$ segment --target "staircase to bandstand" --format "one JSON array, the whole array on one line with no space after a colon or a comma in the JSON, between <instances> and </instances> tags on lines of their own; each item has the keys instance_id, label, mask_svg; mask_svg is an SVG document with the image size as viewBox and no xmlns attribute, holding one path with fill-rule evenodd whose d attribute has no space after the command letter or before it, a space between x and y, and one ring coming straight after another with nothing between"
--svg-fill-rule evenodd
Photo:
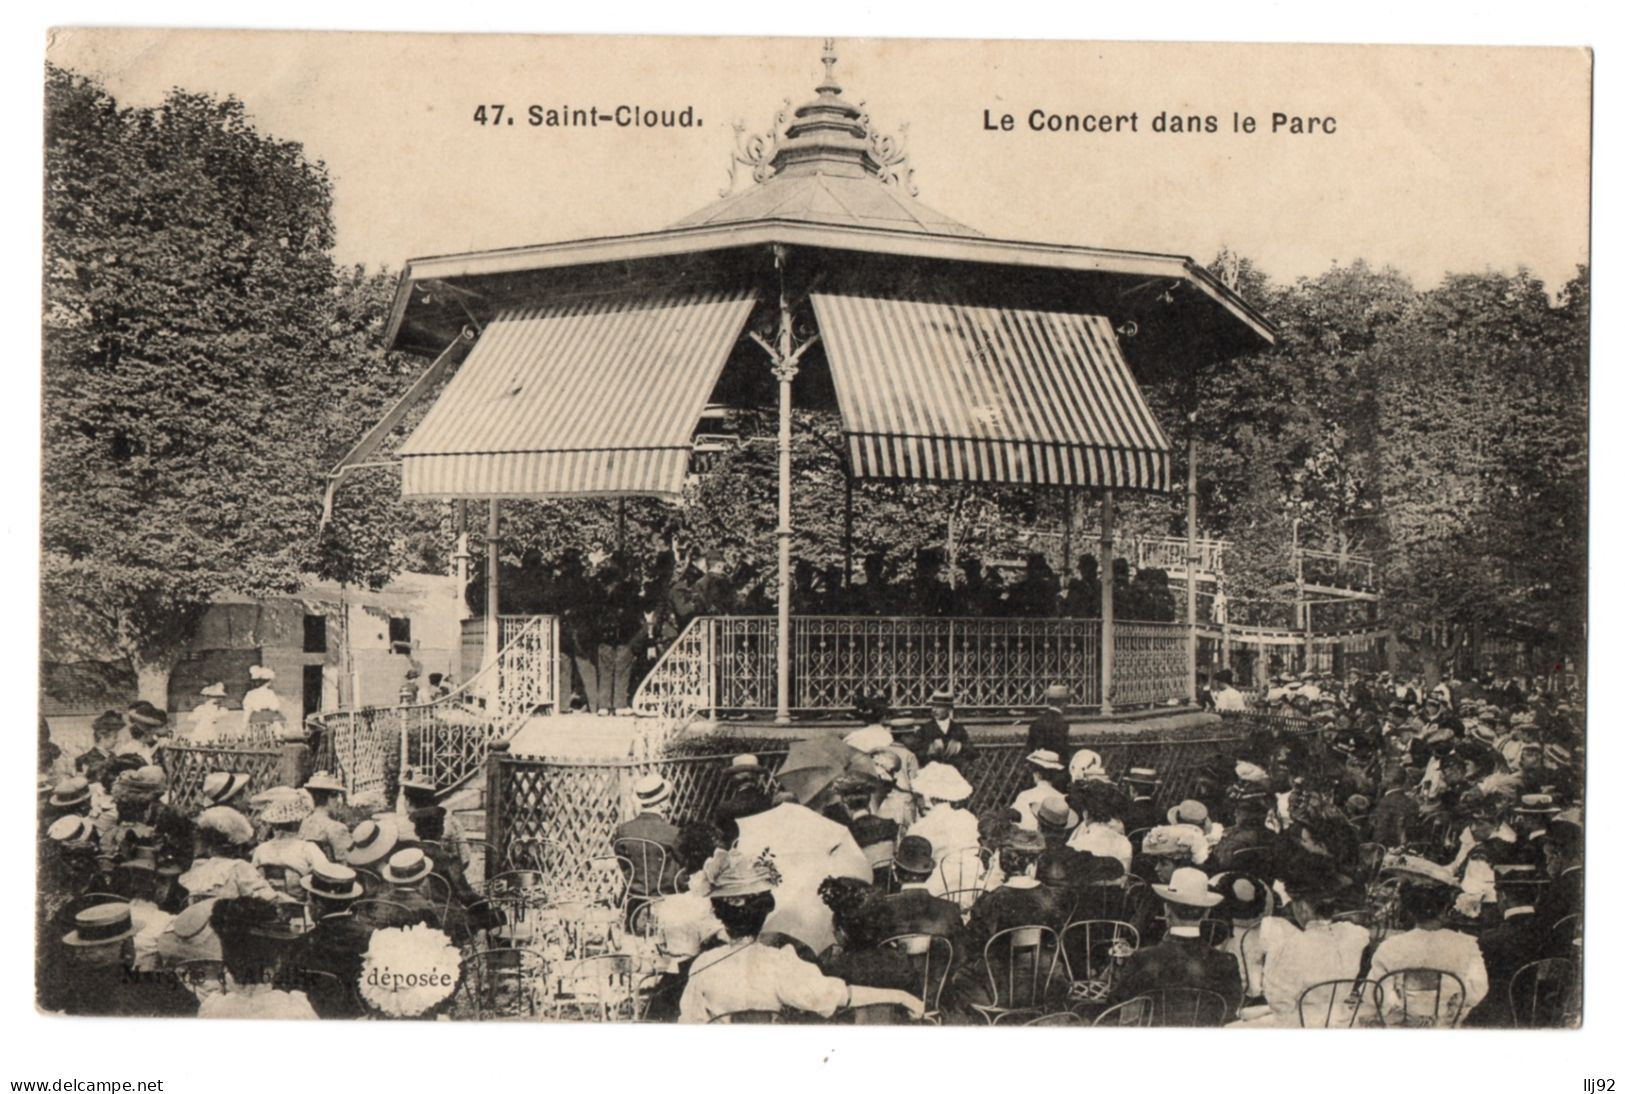
<instances>
[{"instance_id":1,"label":"staircase to bandstand","mask_svg":"<svg viewBox=\"0 0 1625 1094\"><path fill-rule=\"evenodd\" d=\"M403 771L406 767L431 780L444 801L477 780L493 743L513 737L534 715L552 710L557 705L558 621L552 616L502 617L498 654L450 695L426 703L325 712L307 718L307 724L320 735L316 765L331 770L347 785L352 802L373 799L392 803Z\"/></svg>"}]
</instances>

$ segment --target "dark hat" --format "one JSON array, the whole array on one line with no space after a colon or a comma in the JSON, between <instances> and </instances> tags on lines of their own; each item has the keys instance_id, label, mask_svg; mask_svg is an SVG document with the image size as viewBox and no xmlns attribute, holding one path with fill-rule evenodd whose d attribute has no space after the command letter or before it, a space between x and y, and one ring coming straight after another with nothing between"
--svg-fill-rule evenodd
<instances>
[{"instance_id":1,"label":"dark hat","mask_svg":"<svg viewBox=\"0 0 1625 1094\"><path fill-rule=\"evenodd\" d=\"M1017 852L1039 854L1045 850L1046 845L1041 834L1034 830L1017 827L1009 833L1004 846L1008 849Z\"/></svg>"},{"instance_id":2,"label":"dark hat","mask_svg":"<svg viewBox=\"0 0 1625 1094\"><path fill-rule=\"evenodd\" d=\"M900 842L895 853L893 861L895 867L913 874L930 874L935 868L935 864L932 846L928 838L915 835L906 835Z\"/></svg>"},{"instance_id":3,"label":"dark hat","mask_svg":"<svg viewBox=\"0 0 1625 1094\"><path fill-rule=\"evenodd\" d=\"M92 725L92 731L95 736L100 736L119 733L123 728L124 720L116 711L108 710L97 716Z\"/></svg>"},{"instance_id":4,"label":"dark hat","mask_svg":"<svg viewBox=\"0 0 1625 1094\"><path fill-rule=\"evenodd\" d=\"M165 725L169 721L167 713L145 700L139 700L128 708L127 715L131 721L146 727L159 727Z\"/></svg>"}]
</instances>

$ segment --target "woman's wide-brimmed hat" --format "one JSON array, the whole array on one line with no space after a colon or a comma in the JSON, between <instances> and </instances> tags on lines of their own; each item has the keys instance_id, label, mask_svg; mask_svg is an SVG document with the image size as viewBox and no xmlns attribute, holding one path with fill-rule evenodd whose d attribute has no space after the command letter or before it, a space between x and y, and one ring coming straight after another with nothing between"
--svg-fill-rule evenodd
<instances>
[{"instance_id":1,"label":"woman's wide-brimmed hat","mask_svg":"<svg viewBox=\"0 0 1625 1094\"><path fill-rule=\"evenodd\" d=\"M289 788L291 792L278 797L267 805L260 814L260 819L267 824L284 824L300 822L310 815L314 808L312 799L306 791Z\"/></svg>"},{"instance_id":2,"label":"woman's wide-brimmed hat","mask_svg":"<svg viewBox=\"0 0 1625 1094\"><path fill-rule=\"evenodd\" d=\"M1169 825L1189 825L1206 831L1210 824L1208 808L1201 802L1193 799L1187 799L1170 809L1166 815Z\"/></svg>"},{"instance_id":3,"label":"woman's wide-brimmed hat","mask_svg":"<svg viewBox=\"0 0 1625 1094\"><path fill-rule=\"evenodd\" d=\"M1184 859L1195 861L1198 855L1195 843L1203 838L1198 831L1184 825L1171 826L1165 825L1152 828L1144 837L1141 849L1143 854L1149 857Z\"/></svg>"},{"instance_id":4,"label":"woman's wide-brimmed hat","mask_svg":"<svg viewBox=\"0 0 1625 1094\"><path fill-rule=\"evenodd\" d=\"M929 799L950 802L958 802L969 798L973 790L972 786L957 769L950 765L938 762L927 764L913 779L914 792Z\"/></svg>"},{"instance_id":5,"label":"woman's wide-brimmed hat","mask_svg":"<svg viewBox=\"0 0 1625 1094\"><path fill-rule=\"evenodd\" d=\"M332 773L325 770L314 772L306 781L303 788L307 791L330 791L342 793L346 791L345 785Z\"/></svg>"},{"instance_id":6,"label":"woman's wide-brimmed hat","mask_svg":"<svg viewBox=\"0 0 1625 1094\"><path fill-rule=\"evenodd\" d=\"M91 906L76 913L74 917L74 928L61 939L67 946L82 947L112 944L132 936L135 932L128 903L110 902Z\"/></svg>"},{"instance_id":7,"label":"woman's wide-brimmed hat","mask_svg":"<svg viewBox=\"0 0 1625 1094\"><path fill-rule=\"evenodd\" d=\"M394 852L382 868L382 876L384 880L393 884L413 884L429 876L433 871L433 863L420 847L408 847Z\"/></svg>"},{"instance_id":8,"label":"woman's wide-brimmed hat","mask_svg":"<svg viewBox=\"0 0 1625 1094\"><path fill-rule=\"evenodd\" d=\"M1025 762L1036 767L1047 770L1056 771L1063 771L1063 765L1058 754L1051 749L1038 749L1025 756Z\"/></svg>"},{"instance_id":9,"label":"woman's wide-brimmed hat","mask_svg":"<svg viewBox=\"0 0 1625 1094\"><path fill-rule=\"evenodd\" d=\"M382 820L372 819L361 821L352 832L352 845L346 857L347 862L352 866L368 866L388 856L399 842L399 830L394 822L386 818Z\"/></svg>"},{"instance_id":10,"label":"woman's wide-brimmed hat","mask_svg":"<svg viewBox=\"0 0 1625 1094\"><path fill-rule=\"evenodd\" d=\"M710 898L721 899L748 896L768 891L776 886L778 879L765 856L753 858L739 851L718 852L726 856L715 871L710 893Z\"/></svg>"},{"instance_id":11,"label":"woman's wide-brimmed hat","mask_svg":"<svg viewBox=\"0 0 1625 1094\"><path fill-rule=\"evenodd\" d=\"M1068 767L1069 777L1076 782L1084 779L1105 777L1107 773L1101 756L1095 751L1088 749L1079 749L1070 759Z\"/></svg>"},{"instance_id":12,"label":"woman's wide-brimmed hat","mask_svg":"<svg viewBox=\"0 0 1625 1094\"><path fill-rule=\"evenodd\" d=\"M254 830L252 823L238 811L228 806L215 806L204 810L198 815L195 824L197 830L214 834L235 845L247 844L253 840Z\"/></svg>"},{"instance_id":13,"label":"woman's wide-brimmed hat","mask_svg":"<svg viewBox=\"0 0 1625 1094\"><path fill-rule=\"evenodd\" d=\"M882 725L869 725L848 734L844 739L844 743L853 748L866 753L873 753L894 744L894 738L889 729Z\"/></svg>"}]
</instances>

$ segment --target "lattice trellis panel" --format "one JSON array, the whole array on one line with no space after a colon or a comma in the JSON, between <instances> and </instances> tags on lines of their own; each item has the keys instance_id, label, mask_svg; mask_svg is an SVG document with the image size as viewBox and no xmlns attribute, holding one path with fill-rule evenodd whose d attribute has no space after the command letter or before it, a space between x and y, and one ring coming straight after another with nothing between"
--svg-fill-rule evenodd
<instances>
[{"instance_id":1,"label":"lattice trellis panel","mask_svg":"<svg viewBox=\"0 0 1625 1094\"><path fill-rule=\"evenodd\" d=\"M492 759L492 785L488 792L488 836L504 858L513 842L529 836L544 839L548 874L563 888L580 888L592 875L594 862L608 852L615 826L633 813L629 787L641 775L657 771L673 784L672 815L680 820L711 817L725 794L733 751L723 753L611 764L582 764L500 756ZM1114 778L1132 766L1153 765L1163 780L1156 800L1166 809L1190 795L1201 767L1217 753L1233 754L1238 744L1260 728L1276 728L1295 733L1302 726L1283 719L1277 725L1248 714L1227 717L1220 726L1173 732L1156 739L1144 733L1074 733L1073 746L1097 750ZM1007 806L1028 783L1023 739L979 741L964 773L976 789L969 804L974 812ZM750 748L770 771L776 771L786 755L786 748Z\"/></svg>"},{"instance_id":2,"label":"lattice trellis panel","mask_svg":"<svg viewBox=\"0 0 1625 1094\"><path fill-rule=\"evenodd\" d=\"M166 771L170 804L182 813L191 814L204 807L201 790L204 779L212 772L229 772L246 773L250 779L250 795L279 784L281 769L281 751L250 747L165 745L158 753L159 763Z\"/></svg>"}]
</instances>

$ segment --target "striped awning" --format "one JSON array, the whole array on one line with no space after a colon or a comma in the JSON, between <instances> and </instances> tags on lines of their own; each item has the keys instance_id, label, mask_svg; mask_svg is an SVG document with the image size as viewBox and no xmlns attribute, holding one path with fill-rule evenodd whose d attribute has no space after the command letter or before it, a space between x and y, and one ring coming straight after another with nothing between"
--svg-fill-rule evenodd
<instances>
[{"instance_id":1,"label":"striped awning","mask_svg":"<svg viewBox=\"0 0 1625 1094\"><path fill-rule=\"evenodd\" d=\"M929 300L818 293L812 298L842 413L853 473L867 477L1171 490L1169 445L1124 359L1111 324L1103 316L972 306Z\"/></svg>"},{"instance_id":2,"label":"striped awning","mask_svg":"<svg viewBox=\"0 0 1625 1094\"><path fill-rule=\"evenodd\" d=\"M754 303L754 291L740 290L603 296L549 306L504 309L485 328L470 355L400 451L404 497L544 497L680 493L690 454L693 431Z\"/></svg>"}]
</instances>

